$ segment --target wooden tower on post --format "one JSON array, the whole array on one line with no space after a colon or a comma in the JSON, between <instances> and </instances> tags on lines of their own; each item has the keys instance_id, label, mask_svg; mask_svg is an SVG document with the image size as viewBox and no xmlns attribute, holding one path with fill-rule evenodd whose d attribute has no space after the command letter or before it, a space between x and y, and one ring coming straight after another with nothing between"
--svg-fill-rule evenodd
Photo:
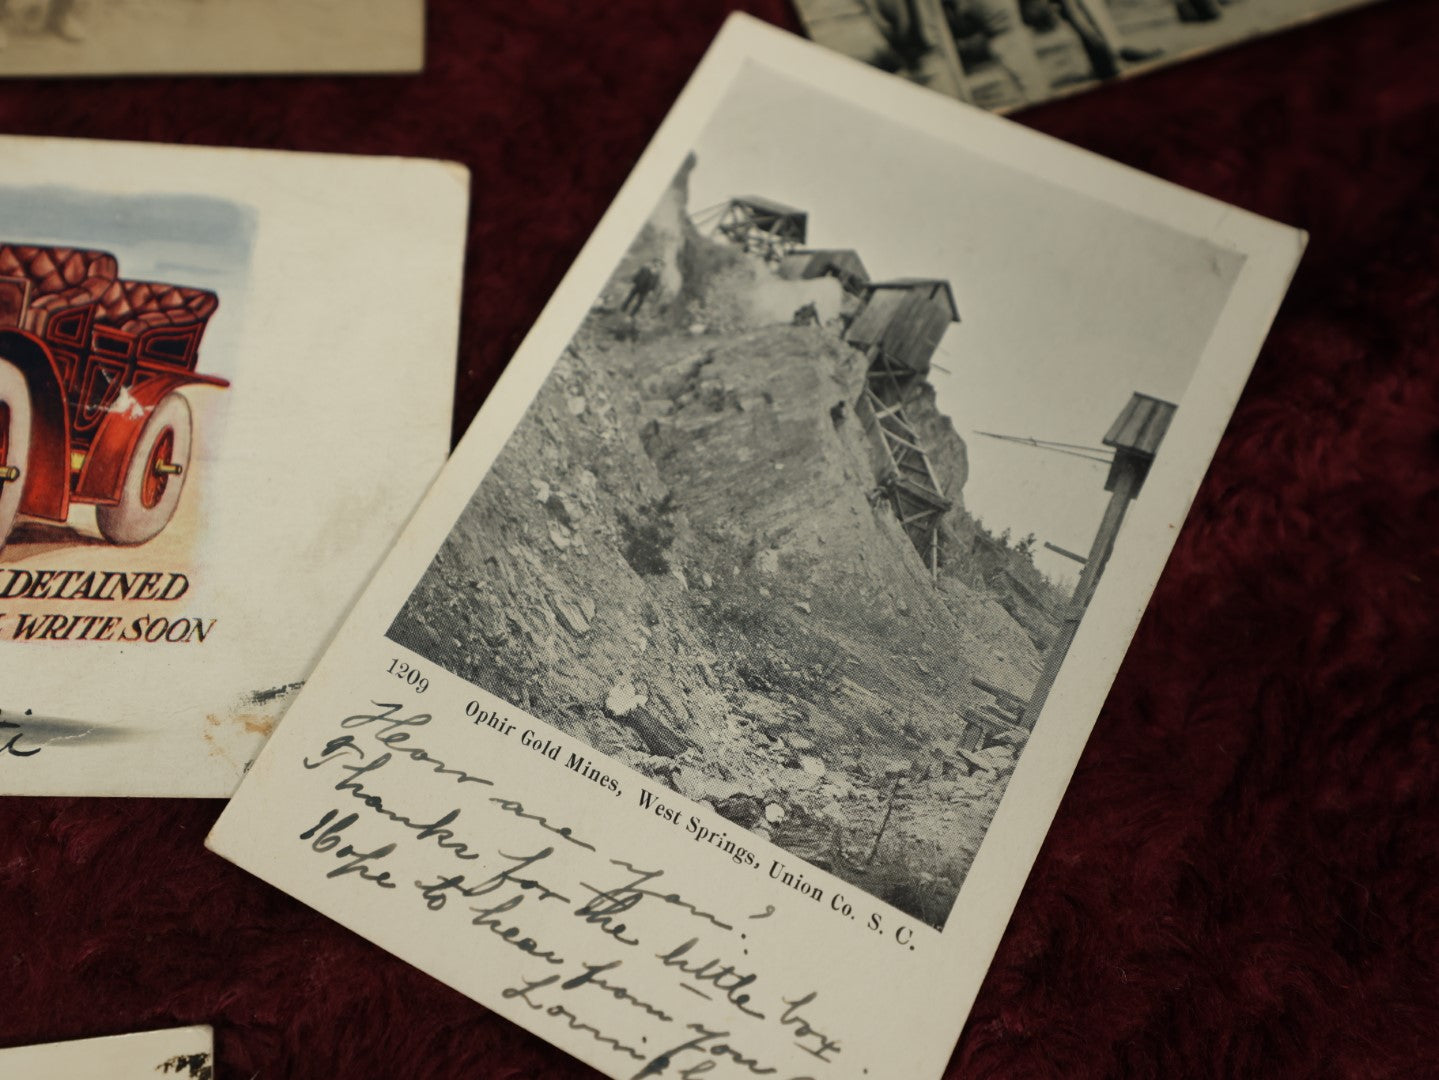
<instances>
[{"instance_id":1,"label":"wooden tower on post","mask_svg":"<svg viewBox=\"0 0 1439 1080\"><path fill-rule=\"evenodd\" d=\"M1104 445L1114 448L1114 456L1105 486L1111 497L1058 633L1047 655L1044 667L1023 714L1023 726L1032 729L1045 703L1103 573L1130 504L1138 495L1176 411L1175 404L1135 392L1103 439Z\"/></svg>"},{"instance_id":2,"label":"wooden tower on post","mask_svg":"<svg viewBox=\"0 0 1439 1080\"><path fill-rule=\"evenodd\" d=\"M847 343L865 353L869 361L865 388L855 411L877 439L884 456L877 483L934 578L940 567L940 526L944 514L953 506L936 474L921 437L904 413L913 383L928 374L934 353L949 325L960 321L951 286L945 280L912 278L865 285L866 302L845 334Z\"/></svg>"}]
</instances>

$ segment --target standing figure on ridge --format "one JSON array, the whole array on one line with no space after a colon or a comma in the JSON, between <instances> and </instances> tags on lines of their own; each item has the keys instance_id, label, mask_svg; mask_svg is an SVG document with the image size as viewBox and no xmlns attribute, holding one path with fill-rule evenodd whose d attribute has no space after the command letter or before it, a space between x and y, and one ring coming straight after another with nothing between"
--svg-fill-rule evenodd
<instances>
[{"instance_id":1,"label":"standing figure on ridge","mask_svg":"<svg viewBox=\"0 0 1439 1080\"><path fill-rule=\"evenodd\" d=\"M654 259L640 267L632 277L630 290L621 306L621 311L633 317L637 316L645 300L659 283L659 278L663 263L658 259Z\"/></svg>"}]
</instances>

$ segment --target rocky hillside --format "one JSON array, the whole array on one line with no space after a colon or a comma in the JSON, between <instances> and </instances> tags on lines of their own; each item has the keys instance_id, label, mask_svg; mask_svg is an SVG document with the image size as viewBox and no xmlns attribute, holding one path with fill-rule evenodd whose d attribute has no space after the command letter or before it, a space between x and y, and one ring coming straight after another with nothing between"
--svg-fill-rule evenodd
<instances>
[{"instance_id":1,"label":"rocky hillside","mask_svg":"<svg viewBox=\"0 0 1439 1080\"><path fill-rule=\"evenodd\" d=\"M1026 696L1040 664L1031 636L983 585L951 571L936 585L875 485L868 438L852 408L864 384L865 359L842 342L837 321L793 326L793 310L832 289L832 316L843 306L835 282L779 282L764 265L697 234L685 215L682 173L576 335L391 631L398 641L741 824L931 923L942 923L1001 794L1018 747L960 752L961 709L984 700L969 680L977 674ZM965 447L929 394L916 409L957 508L966 474ZM634 320L617 311L636 266L662 258L661 288Z\"/></svg>"}]
</instances>

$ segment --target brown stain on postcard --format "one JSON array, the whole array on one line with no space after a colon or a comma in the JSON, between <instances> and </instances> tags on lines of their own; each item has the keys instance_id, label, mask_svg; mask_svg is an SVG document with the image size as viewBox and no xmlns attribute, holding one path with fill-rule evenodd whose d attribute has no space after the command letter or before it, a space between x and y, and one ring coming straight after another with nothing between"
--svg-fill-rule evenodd
<instances>
[{"instance_id":1,"label":"brown stain on postcard","mask_svg":"<svg viewBox=\"0 0 1439 1080\"><path fill-rule=\"evenodd\" d=\"M240 714L233 718L236 722L240 723L246 733L268 737L274 730L276 723L275 718L248 714Z\"/></svg>"}]
</instances>

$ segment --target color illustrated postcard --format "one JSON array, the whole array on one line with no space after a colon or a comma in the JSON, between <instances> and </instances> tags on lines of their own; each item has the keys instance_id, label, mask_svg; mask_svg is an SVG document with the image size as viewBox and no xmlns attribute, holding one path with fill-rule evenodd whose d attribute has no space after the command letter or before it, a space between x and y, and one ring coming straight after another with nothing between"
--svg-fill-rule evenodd
<instances>
[{"instance_id":1,"label":"color illustrated postcard","mask_svg":"<svg viewBox=\"0 0 1439 1080\"><path fill-rule=\"evenodd\" d=\"M0 0L0 76L240 73L371 72L416 72L423 68L424 0Z\"/></svg>"},{"instance_id":2,"label":"color illustrated postcard","mask_svg":"<svg viewBox=\"0 0 1439 1080\"><path fill-rule=\"evenodd\" d=\"M208 1025L128 1035L77 1040L0 1050L0 1076L38 1080L165 1080L213 1080L213 1032Z\"/></svg>"},{"instance_id":3,"label":"color illustrated postcard","mask_svg":"<svg viewBox=\"0 0 1439 1080\"><path fill-rule=\"evenodd\" d=\"M1092 87L1103 81L1156 68L1370 2L1366 0L794 0L807 31L816 42L936 90L990 109L1006 111Z\"/></svg>"},{"instance_id":4,"label":"color illustrated postcard","mask_svg":"<svg viewBox=\"0 0 1439 1080\"><path fill-rule=\"evenodd\" d=\"M734 17L719 38L452 459L211 835L211 848L612 1077L938 1077L1022 884L1301 252L1302 234L1144 176L884 75L748 18Z\"/></svg>"},{"instance_id":5,"label":"color illustrated postcard","mask_svg":"<svg viewBox=\"0 0 1439 1080\"><path fill-rule=\"evenodd\" d=\"M228 796L443 462L449 443L468 178L464 168L437 162L22 138L0 142L0 575L0 794Z\"/></svg>"}]
</instances>

